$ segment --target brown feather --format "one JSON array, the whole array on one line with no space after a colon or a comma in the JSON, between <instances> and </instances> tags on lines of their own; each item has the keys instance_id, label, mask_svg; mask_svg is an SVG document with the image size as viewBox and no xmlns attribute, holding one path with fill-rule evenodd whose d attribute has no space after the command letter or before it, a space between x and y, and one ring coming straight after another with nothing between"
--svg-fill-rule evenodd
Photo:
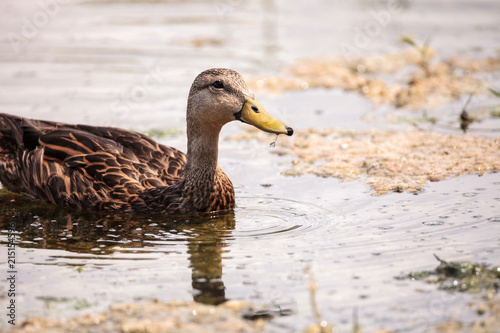
<instances>
[{"instance_id":1,"label":"brown feather","mask_svg":"<svg viewBox=\"0 0 500 333\"><path fill-rule=\"evenodd\" d=\"M148 137L132 131L106 127L93 127L85 125L71 125L47 121L31 120L0 113L0 182L11 191L18 192L65 207L83 210L104 210L167 213L187 213L234 208L234 191L231 183L225 174L217 174L216 179L197 180L196 187L183 188L186 163L186 155L175 148L160 145ZM226 192L223 200L215 198Z\"/></svg>"}]
</instances>

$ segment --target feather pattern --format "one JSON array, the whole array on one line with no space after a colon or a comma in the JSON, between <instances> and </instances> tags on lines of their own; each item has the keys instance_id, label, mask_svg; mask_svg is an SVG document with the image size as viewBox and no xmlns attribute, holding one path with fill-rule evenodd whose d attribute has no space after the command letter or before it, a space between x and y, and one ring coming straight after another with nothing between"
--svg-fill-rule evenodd
<instances>
[{"instance_id":1,"label":"feather pattern","mask_svg":"<svg viewBox=\"0 0 500 333\"><path fill-rule=\"evenodd\" d=\"M10 190L47 201L60 206L84 210L104 210L146 212L151 211L146 204L151 189L163 189L162 193L165 198L174 194L169 188L183 178L187 160L185 154L174 148L161 145L144 135L132 131L106 127L94 127L83 125L70 125L46 121L30 120L0 113L0 182ZM170 212L167 208L164 212Z\"/></svg>"}]
</instances>

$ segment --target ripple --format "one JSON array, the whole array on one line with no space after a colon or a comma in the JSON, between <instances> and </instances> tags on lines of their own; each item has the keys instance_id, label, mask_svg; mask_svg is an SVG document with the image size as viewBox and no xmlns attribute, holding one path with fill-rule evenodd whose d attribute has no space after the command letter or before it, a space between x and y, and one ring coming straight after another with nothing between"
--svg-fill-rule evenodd
<instances>
[{"instance_id":1,"label":"ripple","mask_svg":"<svg viewBox=\"0 0 500 333\"><path fill-rule=\"evenodd\" d=\"M238 206L235 212L237 224L236 228L233 232L233 237L282 237L293 236L307 232L311 232L325 226L331 227L335 220L333 212L329 210L312 203L273 197L258 198L252 197L240 197Z\"/></svg>"}]
</instances>

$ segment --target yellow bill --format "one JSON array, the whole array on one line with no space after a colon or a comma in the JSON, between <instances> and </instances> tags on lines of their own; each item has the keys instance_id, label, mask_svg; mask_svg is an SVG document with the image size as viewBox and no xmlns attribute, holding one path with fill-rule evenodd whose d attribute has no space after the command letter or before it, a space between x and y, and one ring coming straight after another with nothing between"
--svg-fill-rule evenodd
<instances>
[{"instance_id":1,"label":"yellow bill","mask_svg":"<svg viewBox=\"0 0 500 333\"><path fill-rule=\"evenodd\" d=\"M293 135L293 129L281 121L272 116L264 110L264 109L260 104L255 97L251 97L246 95L244 104L242 110L235 114L237 120L241 120L241 121L254 126L263 131L276 134L285 134L289 136Z\"/></svg>"}]
</instances>

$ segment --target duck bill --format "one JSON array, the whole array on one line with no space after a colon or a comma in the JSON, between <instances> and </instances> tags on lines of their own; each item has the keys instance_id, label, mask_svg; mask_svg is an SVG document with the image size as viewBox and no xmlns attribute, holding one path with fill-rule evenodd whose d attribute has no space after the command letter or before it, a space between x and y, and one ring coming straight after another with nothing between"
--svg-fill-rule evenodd
<instances>
[{"instance_id":1,"label":"duck bill","mask_svg":"<svg viewBox=\"0 0 500 333\"><path fill-rule=\"evenodd\" d=\"M281 121L277 119L265 111L255 97L245 96L245 101L243 107L239 112L235 114L236 119L246 123L252 125L261 130L267 132L277 134L285 134L289 136L293 135L293 129Z\"/></svg>"}]
</instances>

